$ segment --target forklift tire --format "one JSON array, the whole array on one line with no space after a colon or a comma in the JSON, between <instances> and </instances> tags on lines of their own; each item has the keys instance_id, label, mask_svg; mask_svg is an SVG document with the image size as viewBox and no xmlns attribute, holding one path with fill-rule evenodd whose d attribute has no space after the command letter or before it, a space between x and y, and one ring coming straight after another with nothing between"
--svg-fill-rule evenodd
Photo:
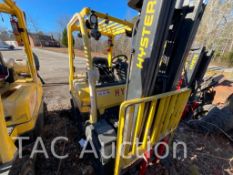
<instances>
[{"instance_id":1,"label":"forklift tire","mask_svg":"<svg viewBox=\"0 0 233 175\"><path fill-rule=\"evenodd\" d=\"M43 101L40 107L39 114L37 115L39 115L37 120L35 128L33 134L33 140L37 139L37 137L41 136L44 125L45 115L45 113L46 105Z\"/></svg>"},{"instance_id":2,"label":"forklift tire","mask_svg":"<svg viewBox=\"0 0 233 175\"><path fill-rule=\"evenodd\" d=\"M71 106L71 110L72 118L75 122L78 128L79 128L80 134L80 135L84 135L84 126L82 116L77 108L74 103L73 99L70 99Z\"/></svg>"},{"instance_id":3,"label":"forklift tire","mask_svg":"<svg viewBox=\"0 0 233 175\"><path fill-rule=\"evenodd\" d=\"M71 109L71 114L72 114L71 118L77 123L78 122L78 118L76 109L75 108L77 107L75 107L73 99L70 99Z\"/></svg>"},{"instance_id":4,"label":"forklift tire","mask_svg":"<svg viewBox=\"0 0 233 175\"><path fill-rule=\"evenodd\" d=\"M17 158L17 160L15 160L13 164L10 172L9 175L33 175L37 174L35 172L35 167L34 160L29 157L30 156L26 156L21 159Z\"/></svg>"}]
</instances>

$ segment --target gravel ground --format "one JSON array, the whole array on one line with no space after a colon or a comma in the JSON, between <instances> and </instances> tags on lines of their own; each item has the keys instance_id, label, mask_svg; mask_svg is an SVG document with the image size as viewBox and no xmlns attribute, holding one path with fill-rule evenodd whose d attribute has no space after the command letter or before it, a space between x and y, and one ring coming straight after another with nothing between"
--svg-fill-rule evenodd
<instances>
[{"instance_id":1,"label":"gravel ground","mask_svg":"<svg viewBox=\"0 0 233 175\"><path fill-rule=\"evenodd\" d=\"M40 69L39 73L41 77L42 77L46 84L44 86L44 94L45 102L47 103L47 107L49 111L54 111L58 110L69 109L70 107L70 97L68 84L69 72L68 55L63 53L54 52L35 48L34 47L33 52L38 56L40 64ZM3 55L5 59L13 58L16 59L25 59L25 55L22 49L16 49L18 50L10 51L6 51L2 52ZM85 63L86 62L81 59L79 59L76 63L77 68L82 68Z\"/></svg>"}]
</instances>

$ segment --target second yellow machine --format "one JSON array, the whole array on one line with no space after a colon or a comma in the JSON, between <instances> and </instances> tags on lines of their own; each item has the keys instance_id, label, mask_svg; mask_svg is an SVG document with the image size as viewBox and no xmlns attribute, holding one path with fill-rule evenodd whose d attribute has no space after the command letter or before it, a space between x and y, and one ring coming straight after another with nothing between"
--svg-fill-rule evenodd
<instances>
[{"instance_id":1,"label":"second yellow machine","mask_svg":"<svg viewBox=\"0 0 233 175\"><path fill-rule=\"evenodd\" d=\"M39 66L34 63L38 60L33 53L30 45L26 23L26 18L24 12L20 10L12 0L4 0L0 5L0 12L10 15L10 19L14 36L15 34L16 41L24 46L23 50L26 55L26 59L22 58L3 58L3 54L0 54L0 131L0 138L1 142L0 149L0 174L21 175L34 175L35 173L33 161L28 155L24 155L20 160L19 157L20 153L18 147L17 137L27 136L30 141L30 143L34 141L36 137L40 135L41 130L43 126L44 111L43 94L42 84L37 73ZM10 63L5 60L10 59ZM11 53L15 51L7 51ZM24 148L20 151L24 152Z\"/></svg>"}]
</instances>

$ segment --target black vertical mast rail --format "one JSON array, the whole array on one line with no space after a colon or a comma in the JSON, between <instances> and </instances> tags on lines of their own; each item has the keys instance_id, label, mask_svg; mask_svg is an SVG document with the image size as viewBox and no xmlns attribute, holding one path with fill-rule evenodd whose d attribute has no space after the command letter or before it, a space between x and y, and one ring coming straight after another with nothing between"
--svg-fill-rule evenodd
<instances>
[{"instance_id":1,"label":"black vertical mast rail","mask_svg":"<svg viewBox=\"0 0 233 175\"><path fill-rule=\"evenodd\" d=\"M204 1L200 0L194 12L186 17L180 30L178 36L174 42L175 46L171 55L166 73L168 77L166 91L176 90L177 81L178 82L183 70L186 59L190 50L195 37L206 6L203 2Z\"/></svg>"},{"instance_id":2,"label":"black vertical mast rail","mask_svg":"<svg viewBox=\"0 0 233 175\"><path fill-rule=\"evenodd\" d=\"M175 5L175 0L144 0L141 14L136 36L134 49L136 53L133 53L130 73L128 79L128 83L126 96L126 100L148 96L147 92L150 87L146 87L151 85L153 77L157 77L157 75L159 68L159 63L161 59L161 55L163 54L165 40L166 40L169 27L173 13Z\"/></svg>"},{"instance_id":3,"label":"black vertical mast rail","mask_svg":"<svg viewBox=\"0 0 233 175\"><path fill-rule=\"evenodd\" d=\"M161 57L164 51L164 47L168 32L171 22L176 1L174 0L144 0L143 3L136 35L135 36L133 50L135 51L132 55L131 65L130 70L128 76L128 80L126 92L126 100L145 97L154 94L148 94L151 86L159 71L159 64L161 60ZM131 126L135 126L135 124L138 112L138 108L136 108L133 115L132 120L127 119L130 117L127 117L125 125L128 126L128 124L132 122L134 124ZM124 135L124 139L125 138L131 137L131 136Z\"/></svg>"}]
</instances>

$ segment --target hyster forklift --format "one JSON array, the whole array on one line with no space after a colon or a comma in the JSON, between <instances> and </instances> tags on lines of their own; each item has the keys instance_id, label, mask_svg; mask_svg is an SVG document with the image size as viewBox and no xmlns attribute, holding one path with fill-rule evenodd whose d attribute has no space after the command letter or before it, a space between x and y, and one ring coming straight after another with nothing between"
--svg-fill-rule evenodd
<instances>
[{"instance_id":1,"label":"hyster forklift","mask_svg":"<svg viewBox=\"0 0 233 175\"><path fill-rule=\"evenodd\" d=\"M43 100L43 96L42 83L38 77L35 62L35 54L33 54L30 44L26 26L26 21L24 12L21 11L12 0L4 0L0 5L0 12L5 13L11 16L10 22L17 42L23 44L27 58L26 63L23 59L9 59L12 61L6 61L0 53L0 72L1 76L0 81L0 138L1 142L0 151L0 174L11 174L30 175L34 174L33 164L31 160L23 158L19 159L18 145L19 145L16 138L22 136L28 136L31 142L38 136L43 125L43 109L44 105ZM25 149L28 145L23 145Z\"/></svg>"},{"instance_id":2,"label":"hyster forklift","mask_svg":"<svg viewBox=\"0 0 233 175\"><path fill-rule=\"evenodd\" d=\"M103 115L106 111L106 109L113 108L120 105L124 100L124 96L128 65L128 59L126 55L118 55L113 57L114 40L119 36L124 34L130 37L133 28L133 24L129 22L115 18L111 16L94 11L88 8L84 8L81 12L74 15L68 25L69 60L70 74L69 81L72 98L72 104L77 107L83 116L89 112L88 121L91 123L96 123L98 119L98 115ZM107 58L101 57L96 57L92 58L91 49L91 37L98 41L102 35L107 39ZM75 58L75 53L73 43L73 32L79 31L78 36L82 38L84 48L85 58ZM79 70L76 60L86 60L86 74L80 71Z\"/></svg>"},{"instance_id":3,"label":"hyster forklift","mask_svg":"<svg viewBox=\"0 0 233 175\"><path fill-rule=\"evenodd\" d=\"M127 32L132 25L112 17L91 10L87 8L74 16L68 25L69 56L70 66L70 87L73 103L73 107L80 111L89 114L87 121L83 123L85 133L87 142L91 141L90 147L94 146L98 154L98 158L94 158L93 165L96 169L96 174L112 174L116 175L129 173L136 174L145 174L150 163L158 163L158 158L151 151L159 141L169 143L175 130L178 126L185 107L190 97L192 84L178 85L185 72L185 62L192 45L206 5L200 0L196 1L192 4L193 1L175 0L129 0L129 6L138 11L139 15L132 31ZM116 76L113 70L114 67L109 60L107 64L103 61L96 63L95 58L91 58L91 50L90 39L93 38L99 40L102 33L106 33L114 31L111 25L118 26L114 21L124 25L120 31L132 35L132 51L131 58L127 61L128 67L126 83L121 87L125 87L124 97L118 97L119 101L113 103L112 97L117 93L112 92L113 84L99 88L99 83L104 86L104 83L100 83L101 76L106 76L102 68L105 67L111 76ZM75 58L72 32L78 29L83 40L84 51L86 55L88 68L84 77L78 77L75 73L74 60ZM160 145L159 150L160 155L164 154L164 147ZM124 62L117 59L117 64ZM83 115L79 115L78 118L83 118ZM108 155L115 155L112 157Z\"/></svg>"}]
</instances>

